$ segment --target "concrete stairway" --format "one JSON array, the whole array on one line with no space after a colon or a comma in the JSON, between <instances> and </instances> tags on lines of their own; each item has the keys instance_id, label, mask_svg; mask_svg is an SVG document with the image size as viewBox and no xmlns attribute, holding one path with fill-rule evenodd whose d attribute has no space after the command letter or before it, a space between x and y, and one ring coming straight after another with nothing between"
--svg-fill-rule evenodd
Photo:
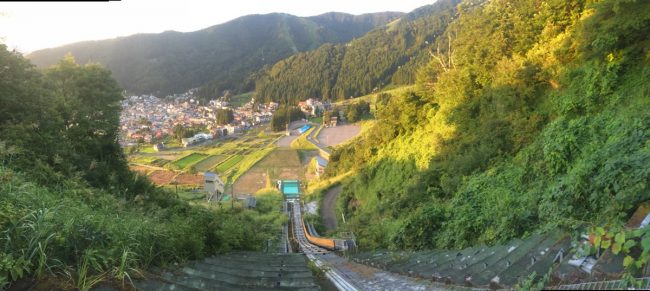
<instances>
[{"instance_id":1,"label":"concrete stairway","mask_svg":"<svg viewBox=\"0 0 650 291\"><path fill-rule=\"evenodd\" d=\"M308 267L306 257L302 254L275 254L248 252L236 252L207 258L203 260L191 262L176 270L161 272L158 278L152 278L134 283L137 289L144 290L319 290L311 271Z\"/></svg>"},{"instance_id":2,"label":"concrete stairway","mask_svg":"<svg viewBox=\"0 0 650 291\"><path fill-rule=\"evenodd\" d=\"M557 231L542 235L535 235L524 240L513 240L507 244L489 247L485 246L480 246L459 250L438 250L413 252L397 251L386 251L350 254L351 258L354 261L408 276L430 280L453 285L481 287L512 287L521 279L525 279L530 273L546 274L557 260L558 252L570 249L570 241L568 237Z\"/></svg>"}]
</instances>

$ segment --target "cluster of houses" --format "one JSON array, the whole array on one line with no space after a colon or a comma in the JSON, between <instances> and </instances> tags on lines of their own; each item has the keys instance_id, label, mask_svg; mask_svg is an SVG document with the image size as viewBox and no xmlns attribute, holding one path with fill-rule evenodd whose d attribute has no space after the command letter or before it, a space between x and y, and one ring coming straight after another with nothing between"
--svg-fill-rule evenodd
<instances>
[{"instance_id":1,"label":"cluster of houses","mask_svg":"<svg viewBox=\"0 0 650 291\"><path fill-rule=\"evenodd\" d=\"M304 101L299 101L298 106L305 115L310 116L321 116L324 111L325 113L325 110L330 110L331 105L327 102L322 102L318 100L313 98L310 98Z\"/></svg>"},{"instance_id":2,"label":"cluster of houses","mask_svg":"<svg viewBox=\"0 0 650 291\"><path fill-rule=\"evenodd\" d=\"M205 127L207 132L183 140L183 146L189 146L207 140L241 133L257 125L270 122L274 111L278 108L279 104L274 102L266 104L256 104L254 98L249 102L241 106L234 108L223 98L204 102L194 97L194 89L185 93L168 96L161 98L151 95L130 96L121 102L122 109L120 119L121 130L120 143L124 146L133 145L140 142L155 143L161 150L164 146L159 142L166 137L173 135L173 128L179 124L185 127L193 127L198 126ZM331 105L327 102L322 102L312 97L304 101L300 101L298 105L307 116L321 116L323 112L331 110ZM222 125L217 124L216 117L218 109L232 109L234 119L230 124ZM334 116L328 126L336 125L337 120Z\"/></svg>"},{"instance_id":3,"label":"cluster of houses","mask_svg":"<svg viewBox=\"0 0 650 291\"><path fill-rule=\"evenodd\" d=\"M325 111L331 111L333 108L329 102L322 102L318 100L313 98L309 98L309 99L299 102L298 106L305 115L310 116L322 116ZM338 113L331 117L329 123L324 126L337 126L338 120L337 116L343 113Z\"/></svg>"},{"instance_id":4,"label":"cluster of houses","mask_svg":"<svg viewBox=\"0 0 650 291\"><path fill-rule=\"evenodd\" d=\"M188 146L211 135L210 139L240 133L259 124L270 122L273 112L279 107L277 103L262 104L254 105L254 100L240 107L230 108L228 102L221 100L215 100L202 104L200 100L193 98L193 90L189 92L161 98L152 95L130 96L121 102L122 110L120 119L121 131L120 143L125 146L134 144L142 141L148 143L161 140L167 136L173 135L173 128L179 124L185 127L204 126L208 131L206 135L188 139ZM218 109L233 109L234 120L229 125L218 125L216 121L216 113Z\"/></svg>"}]
</instances>

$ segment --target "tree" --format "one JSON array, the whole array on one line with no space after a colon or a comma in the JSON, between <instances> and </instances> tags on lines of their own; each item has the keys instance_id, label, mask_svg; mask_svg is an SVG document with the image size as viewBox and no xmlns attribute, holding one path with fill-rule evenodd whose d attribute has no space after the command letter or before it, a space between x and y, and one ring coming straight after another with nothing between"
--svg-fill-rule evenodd
<instances>
[{"instance_id":1,"label":"tree","mask_svg":"<svg viewBox=\"0 0 650 291\"><path fill-rule=\"evenodd\" d=\"M319 106L315 107L314 112L316 117L318 117L322 116L323 112L323 111L322 107L317 107Z\"/></svg>"},{"instance_id":2,"label":"tree","mask_svg":"<svg viewBox=\"0 0 650 291\"><path fill-rule=\"evenodd\" d=\"M331 112L329 111L325 111L323 114L323 124L328 125L326 124L330 124L331 120Z\"/></svg>"},{"instance_id":3,"label":"tree","mask_svg":"<svg viewBox=\"0 0 650 291\"><path fill-rule=\"evenodd\" d=\"M350 106L349 106L347 111L346 114L346 118L348 122L353 123L359 120L360 118L360 116L359 111L358 111L356 106L352 105Z\"/></svg>"},{"instance_id":4,"label":"tree","mask_svg":"<svg viewBox=\"0 0 650 291\"><path fill-rule=\"evenodd\" d=\"M180 124L176 124L172 129L174 138L180 142L182 138L184 138L187 131L185 127L184 126Z\"/></svg>"},{"instance_id":5,"label":"tree","mask_svg":"<svg viewBox=\"0 0 650 291\"><path fill-rule=\"evenodd\" d=\"M230 109L218 109L216 113L216 120L217 124L221 125L225 125L228 124L234 120L234 115L232 110Z\"/></svg>"},{"instance_id":6,"label":"tree","mask_svg":"<svg viewBox=\"0 0 650 291\"><path fill-rule=\"evenodd\" d=\"M274 113L271 120L271 126L272 130L276 131L280 131L285 130L288 123L305 118L304 113L297 107L292 107L280 106Z\"/></svg>"}]
</instances>

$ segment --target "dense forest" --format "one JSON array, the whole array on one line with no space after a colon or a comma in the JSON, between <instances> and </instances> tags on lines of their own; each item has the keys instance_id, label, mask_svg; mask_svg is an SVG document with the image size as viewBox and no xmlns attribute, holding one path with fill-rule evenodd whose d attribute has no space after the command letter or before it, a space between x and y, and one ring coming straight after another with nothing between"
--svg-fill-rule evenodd
<instances>
[{"instance_id":1,"label":"dense forest","mask_svg":"<svg viewBox=\"0 0 650 291\"><path fill-rule=\"evenodd\" d=\"M270 122L270 126L271 130L276 131L282 131L287 130L288 125L293 121L297 121L306 117L299 107L292 107L281 106L274 112Z\"/></svg>"},{"instance_id":2,"label":"dense forest","mask_svg":"<svg viewBox=\"0 0 650 291\"><path fill-rule=\"evenodd\" d=\"M142 34L101 41L89 41L33 52L28 57L32 62L40 67L46 67L54 64L66 54L71 53L79 63L96 62L104 65L112 71L119 84L130 93L164 95L175 93L182 93L192 88L202 87L198 94L205 99L214 99L222 95L223 91L228 90L237 92L253 90L255 73L265 65L274 63L298 52L314 49L325 43L342 43L363 35L372 29L402 15L396 11L358 15L352 15L341 13L331 13L310 17L298 17L286 14L249 15L198 31L185 33L170 31L158 34Z\"/></svg>"},{"instance_id":3,"label":"dense forest","mask_svg":"<svg viewBox=\"0 0 650 291\"><path fill-rule=\"evenodd\" d=\"M460 0L439 0L433 4L419 8L384 26L378 28L346 44L332 45L324 45L315 50L297 54L265 68L256 75L255 92L260 100L293 103L312 97L327 100L337 100L366 94L390 84L397 85L414 83L417 68L426 64L435 41L442 33L450 21L456 16L455 8Z\"/></svg>"},{"instance_id":4,"label":"dense forest","mask_svg":"<svg viewBox=\"0 0 650 291\"><path fill-rule=\"evenodd\" d=\"M345 184L338 204L363 248L459 248L479 244L493 244L541 230L559 227L568 229L604 224L621 225L641 202L650 200L650 83L650 1L531 0L527 1L486 1L477 5L465 1L458 6L458 16L437 41L440 51L434 51L428 64L418 70L416 91L378 99L375 125L354 142L334 150L325 173L331 177L354 169L357 174Z\"/></svg>"},{"instance_id":5,"label":"dense forest","mask_svg":"<svg viewBox=\"0 0 650 291\"><path fill-rule=\"evenodd\" d=\"M146 178L129 171L126 159L117 141L122 91L108 70L98 65L79 65L69 56L42 73L21 56L0 46L0 288L29 289L36 284L46 284L35 289L86 290L101 280L127 281L136 278L141 270L235 249L261 249L268 239L274 238L286 218L271 208L279 203L280 195L262 197L256 210L233 209L215 210L189 205L170 192L154 186Z\"/></svg>"}]
</instances>

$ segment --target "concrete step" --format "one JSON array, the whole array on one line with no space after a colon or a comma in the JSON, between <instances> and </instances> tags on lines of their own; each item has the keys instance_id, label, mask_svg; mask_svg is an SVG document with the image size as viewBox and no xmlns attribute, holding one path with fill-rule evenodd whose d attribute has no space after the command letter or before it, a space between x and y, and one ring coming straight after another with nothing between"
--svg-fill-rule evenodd
<instances>
[{"instance_id":1,"label":"concrete step","mask_svg":"<svg viewBox=\"0 0 650 291\"><path fill-rule=\"evenodd\" d=\"M154 272L159 274L159 278L152 278L135 282L136 287L141 290L272 290L319 290L320 288L316 283L311 271L307 265L306 257L302 254L274 254L242 252L210 257L203 260L190 262L178 269L170 271L159 270Z\"/></svg>"},{"instance_id":2,"label":"concrete step","mask_svg":"<svg viewBox=\"0 0 650 291\"><path fill-rule=\"evenodd\" d=\"M235 269L251 270L264 271L276 271L282 268L282 270L299 272L309 270L306 262L302 264L286 264L278 262L262 264L262 263L257 264L253 262L241 262L227 261L220 259L210 258L206 258L200 262L204 263L209 264L217 266L223 266Z\"/></svg>"},{"instance_id":3,"label":"concrete step","mask_svg":"<svg viewBox=\"0 0 650 291\"><path fill-rule=\"evenodd\" d=\"M282 287L316 287L313 278L290 278L276 277L272 278L266 277L253 278L249 277L244 277L230 274L220 273L215 273L203 270L194 269L189 267L183 267L182 272L188 275L197 278L215 280L235 285L244 286L269 287L269 288Z\"/></svg>"},{"instance_id":4,"label":"concrete step","mask_svg":"<svg viewBox=\"0 0 650 291\"><path fill-rule=\"evenodd\" d=\"M156 291L192 291L199 290L201 289L193 288L188 286L171 283L150 279L147 280L134 282L135 288L139 290Z\"/></svg>"},{"instance_id":5,"label":"concrete step","mask_svg":"<svg viewBox=\"0 0 650 291\"><path fill-rule=\"evenodd\" d=\"M497 275L501 273L522 258L547 239L547 236L535 235L526 240L520 245L514 249L509 248L504 250L508 254L504 254L503 258L493 264L483 271L472 276L472 280L471 281L473 285L487 285L494 279L498 281Z\"/></svg>"},{"instance_id":6,"label":"concrete step","mask_svg":"<svg viewBox=\"0 0 650 291\"><path fill-rule=\"evenodd\" d=\"M279 267L276 269L271 271L237 268L233 268L230 266L208 264L202 262L194 262L187 265L193 268L212 272L229 274L243 277L256 278L264 278L262 277L276 278L280 276L286 278L312 278L312 272L307 268L302 268L299 270L286 270L285 268Z\"/></svg>"},{"instance_id":7,"label":"concrete step","mask_svg":"<svg viewBox=\"0 0 650 291\"><path fill-rule=\"evenodd\" d=\"M566 237L556 237L554 242L549 245L548 242L544 242L535 252L532 252L523 258L509 269L504 271L500 275L500 284L506 286L514 285L520 280L525 278L530 274L534 272L539 276L545 276L553 266L555 257L560 250L560 249L569 250L571 243L570 237Z\"/></svg>"}]
</instances>

